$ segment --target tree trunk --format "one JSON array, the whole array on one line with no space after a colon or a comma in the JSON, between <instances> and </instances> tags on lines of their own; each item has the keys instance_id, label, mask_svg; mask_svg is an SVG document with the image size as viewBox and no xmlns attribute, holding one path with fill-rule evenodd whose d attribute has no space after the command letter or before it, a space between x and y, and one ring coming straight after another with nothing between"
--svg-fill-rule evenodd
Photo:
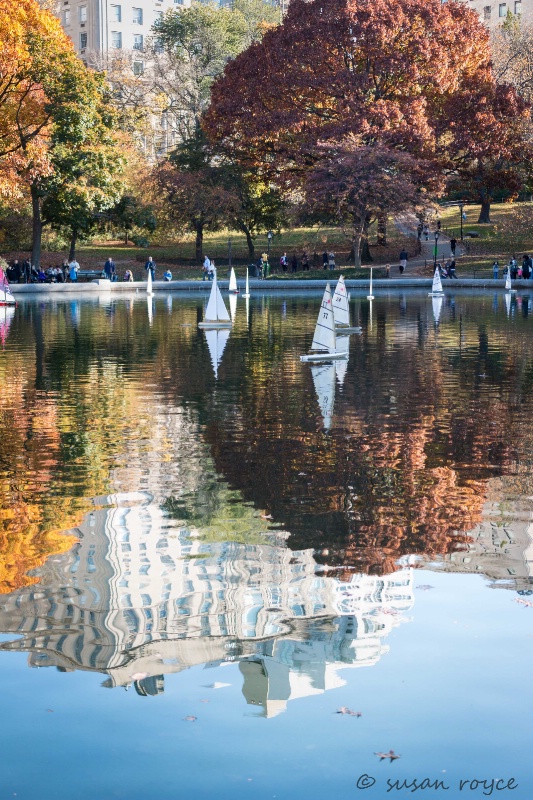
<instances>
[{"instance_id":1,"label":"tree trunk","mask_svg":"<svg viewBox=\"0 0 533 800\"><path fill-rule=\"evenodd\" d=\"M70 263L75 259L76 251L76 247L78 235L78 232L76 228L73 228L72 230L70 246L68 258Z\"/></svg>"},{"instance_id":2,"label":"tree trunk","mask_svg":"<svg viewBox=\"0 0 533 800\"><path fill-rule=\"evenodd\" d=\"M201 264L203 260L203 237L204 227L203 223L197 223L195 227L196 233L195 250L197 264Z\"/></svg>"},{"instance_id":3,"label":"tree trunk","mask_svg":"<svg viewBox=\"0 0 533 800\"><path fill-rule=\"evenodd\" d=\"M490 224L490 210L491 204L490 200L482 199L480 213L478 221L478 224Z\"/></svg>"},{"instance_id":4,"label":"tree trunk","mask_svg":"<svg viewBox=\"0 0 533 800\"><path fill-rule=\"evenodd\" d=\"M387 246L387 213L381 213L378 215L377 234L377 246Z\"/></svg>"},{"instance_id":5,"label":"tree trunk","mask_svg":"<svg viewBox=\"0 0 533 800\"><path fill-rule=\"evenodd\" d=\"M243 226L243 231L245 234L248 248L250 263L254 262L255 258L255 245L249 230L246 226Z\"/></svg>"},{"instance_id":6,"label":"tree trunk","mask_svg":"<svg viewBox=\"0 0 533 800\"><path fill-rule=\"evenodd\" d=\"M361 254L365 223L364 219L360 220L355 219L353 227L352 247L354 258L354 268L361 268Z\"/></svg>"},{"instance_id":7,"label":"tree trunk","mask_svg":"<svg viewBox=\"0 0 533 800\"><path fill-rule=\"evenodd\" d=\"M32 184L31 189L32 211L32 247L31 260L33 265L39 268L41 255L42 241L42 232L43 226L41 216L41 208L39 192L36 186Z\"/></svg>"},{"instance_id":8,"label":"tree trunk","mask_svg":"<svg viewBox=\"0 0 533 800\"><path fill-rule=\"evenodd\" d=\"M128 229L126 229L125 234L125 246L128 246L129 242L129 233Z\"/></svg>"}]
</instances>

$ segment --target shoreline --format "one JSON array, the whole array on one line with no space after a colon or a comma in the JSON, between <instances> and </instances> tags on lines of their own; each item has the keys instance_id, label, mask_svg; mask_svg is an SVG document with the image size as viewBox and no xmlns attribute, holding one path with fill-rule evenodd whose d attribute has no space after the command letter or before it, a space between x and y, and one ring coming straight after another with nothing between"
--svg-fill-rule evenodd
<instances>
[{"instance_id":1,"label":"shoreline","mask_svg":"<svg viewBox=\"0 0 533 800\"><path fill-rule=\"evenodd\" d=\"M141 293L146 291L146 281L112 283L105 280L96 280L86 283L40 284L10 284L10 288L14 296L53 294L118 294L130 292ZM334 284L338 275L333 275L328 279L306 280L265 280L253 279L249 281L250 289L257 291L282 291L286 290L315 291L325 288L327 283ZM211 281L191 280L166 281L153 281L153 293L184 292L210 292ZM454 288L483 289L505 289L505 279L443 279L443 290ZM432 278L403 278L373 279L373 289L401 288L430 289L432 285ZM366 290L369 286L369 279L345 279L346 288L354 290ZM522 280L512 281L513 289L533 289L533 281ZM229 280L219 280L218 284L222 291L228 291ZM238 280L237 284L242 293L245 287L245 280Z\"/></svg>"}]
</instances>

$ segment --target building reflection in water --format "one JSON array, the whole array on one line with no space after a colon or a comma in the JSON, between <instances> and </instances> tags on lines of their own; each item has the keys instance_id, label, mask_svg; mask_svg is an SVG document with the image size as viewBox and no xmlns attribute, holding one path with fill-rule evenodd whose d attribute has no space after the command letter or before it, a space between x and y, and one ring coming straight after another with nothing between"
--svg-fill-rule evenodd
<instances>
[{"instance_id":1,"label":"building reflection in water","mask_svg":"<svg viewBox=\"0 0 533 800\"><path fill-rule=\"evenodd\" d=\"M413 604L413 571L408 567L386 576L355 575L343 582L315 562L312 550L292 551L284 545L282 533L266 544L207 543L174 524L152 501L151 495L141 492L109 498L114 507L93 510L79 530L81 540L69 553L52 557L39 572L40 582L0 597L0 631L16 634L16 639L2 643L3 650L28 651L30 667L56 666L61 670L85 669L107 673L106 687L134 685L139 694L149 695L163 692L164 676L197 665L239 661L244 681L243 693L248 703L262 706L267 716L280 712L289 699L328 690L344 683L338 673L343 668L373 665L388 649L383 641Z\"/></svg>"}]
</instances>

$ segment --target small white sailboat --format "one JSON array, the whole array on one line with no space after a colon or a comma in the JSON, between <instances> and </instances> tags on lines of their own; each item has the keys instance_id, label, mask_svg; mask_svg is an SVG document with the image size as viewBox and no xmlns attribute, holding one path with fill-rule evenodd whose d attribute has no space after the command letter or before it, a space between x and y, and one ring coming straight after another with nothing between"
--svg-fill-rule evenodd
<instances>
[{"instance_id":1,"label":"small white sailboat","mask_svg":"<svg viewBox=\"0 0 533 800\"><path fill-rule=\"evenodd\" d=\"M0 306L16 305L16 301L12 293L6 276L2 268L0 266Z\"/></svg>"},{"instance_id":2,"label":"small white sailboat","mask_svg":"<svg viewBox=\"0 0 533 800\"><path fill-rule=\"evenodd\" d=\"M359 326L350 327L349 298L343 276L340 274L332 300L333 306L335 326L338 331L344 333L359 333L363 330Z\"/></svg>"},{"instance_id":3,"label":"small white sailboat","mask_svg":"<svg viewBox=\"0 0 533 800\"><path fill-rule=\"evenodd\" d=\"M231 269L229 283L229 292L234 294L238 294L239 292L237 285L236 277L234 268L232 267Z\"/></svg>"},{"instance_id":4,"label":"small white sailboat","mask_svg":"<svg viewBox=\"0 0 533 800\"><path fill-rule=\"evenodd\" d=\"M249 284L249 272L247 267L246 274L246 281L245 292L243 296L244 298L248 298L250 297Z\"/></svg>"},{"instance_id":5,"label":"small white sailboat","mask_svg":"<svg viewBox=\"0 0 533 800\"><path fill-rule=\"evenodd\" d=\"M329 432L332 422L333 411L335 396L335 388L336 364L331 363L311 366L311 371L320 409L323 419L324 429Z\"/></svg>"},{"instance_id":6,"label":"small white sailboat","mask_svg":"<svg viewBox=\"0 0 533 800\"><path fill-rule=\"evenodd\" d=\"M215 377L216 380L218 377L218 368L221 362L224 350L230 335L230 331L226 328L212 328L205 331L208 346Z\"/></svg>"},{"instance_id":7,"label":"small white sailboat","mask_svg":"<svg viewBox=\"0 0 533 800\"><path fill-rule=\"evenodd\" d=\"M508 267L505 283L505 291L508 293L516 293L517 290L512 288L512 282L510 273L510 269Z\"/></svg>"},{"instance_id":8,"label":"small white sailboat","mask_svg":"<svg viewBox=\"0 0 533 800\"><path fill-rule=\"evenodd\" d=\"M224 328L231 327L231 320L226 307L222 296L218 287L216 276L213 279L209 299L205 313L204 321L199 323L199 328Z\"/></svg>"},{"instance_id":9,"label":"small white sailboat","mask_svg":"<svg viewBox=\"0 0 533 800\"><path fill-rule=\"evenodd\" d=\"M308 362L317 362L348 357L348 350L341 351L337 347L334 317L330 286L328 282L324 293L319 313L311 346L311 354L300 357L301 361Z\"/></svg>"},{"instance_id":10,"label":"small white sailboat","mask_svg":"<svg viewBox=\"0 0 533 800\"><path fill-rule=\"evenodd\" d=\"M148 296L152 296L153 294L152 276L152 272L149 268L148 270L147 283L147 287L146 292Z\"/></svg>"},{"instance_id":11,"label":"small white sailboat","mask_svg":"<svg viewBox=\"0 0 533 800\"><path fill-rule=\"evenodd\" d=\"M428 296L432 297L436 296L440 296L444 294L441 280L439 268L436 267L433 278L432 290Z\"/></svg>"},{"instance_id":12,"label":"small white sailboat","mask_svg":"<svg viewBox=\"0 0 533 800\"><path fill-rule=\"evenodd\" d=\"M444 295L439 295L435 296L432 296L432 306L434 321L435 325L438 326L440 319Z\"/></svg>"},{"instance_id":13,"label":"small white sailboat","mask_svg":"<svg viewBox=\"0 0 533 800\"><path fill-rule=\"evenodd\" d=\"M235 321L237 305L237 294L229 294L229 301L231 321L232 325L234 325Z\"/></svg>"},{"instance_id":14,"label":"small white sailboat","mask_svg":"<svg viewBox=\"0 0 533 800\"><path fill-rule=\"evenodd\" d=\"M370 301L374 299L373 292L373 267L370 267L370 279L369 290L369 294L366 298Z\"/></svg>"}]
</instances>

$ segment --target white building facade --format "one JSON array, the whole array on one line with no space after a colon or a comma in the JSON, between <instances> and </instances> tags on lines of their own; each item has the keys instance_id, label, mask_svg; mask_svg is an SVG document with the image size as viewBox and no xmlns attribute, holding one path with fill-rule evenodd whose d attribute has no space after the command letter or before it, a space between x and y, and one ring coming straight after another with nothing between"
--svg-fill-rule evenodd
<instances>
[{"instance_id":1,"label":"white building facade","mask_svg":"<svg viewBox=\"0 0 533 800\"><path fill-rule=\"evenodd\" d=\"M179 9L189 5L191 0L60 0L56 10L65 31L72 40L79 55L83 60L90 53L106 53L116 50L136 51L142 54L153 26L167 9Z\"/></svg>"}]
</instances>

